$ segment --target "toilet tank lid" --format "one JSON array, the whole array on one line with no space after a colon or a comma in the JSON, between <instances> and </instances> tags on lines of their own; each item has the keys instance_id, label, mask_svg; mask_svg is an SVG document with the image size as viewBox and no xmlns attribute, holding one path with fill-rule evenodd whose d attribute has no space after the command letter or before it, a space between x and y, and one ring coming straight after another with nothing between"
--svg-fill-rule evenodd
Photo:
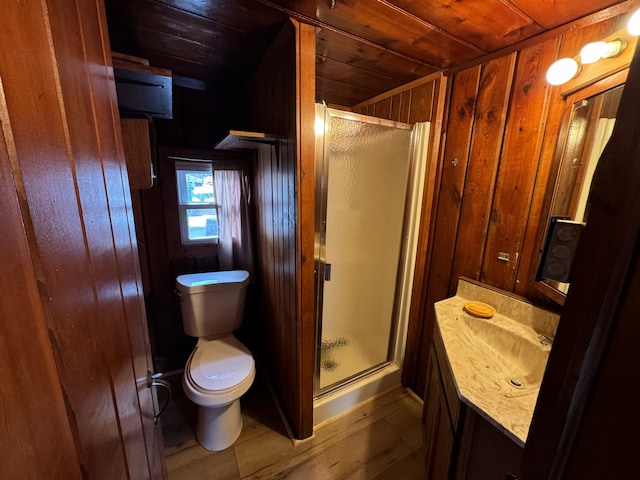
<instances>
[{"instance_id":1,"label":"toilet tank lid","mask_svg":"<svg viewBox=\"0 0 640 480\"><path fill-rule=\"evenodd\" d=\"M176 280L176 285L179 291L187 293L200 293L204 291L219 290L230 288L236 288L247 285L249 280L249 273L244 270L235 270L231 271L222 271L180 275Z\"/></svg>"}]
</instances>

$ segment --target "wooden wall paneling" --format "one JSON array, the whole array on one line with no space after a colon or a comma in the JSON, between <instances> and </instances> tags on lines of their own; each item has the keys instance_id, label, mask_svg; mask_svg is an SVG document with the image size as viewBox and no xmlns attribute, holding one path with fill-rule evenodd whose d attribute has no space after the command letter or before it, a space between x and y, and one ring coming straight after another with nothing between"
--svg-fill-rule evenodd
<instances>
[{"instance_id":1,"label":"wooden wall paneling","mask_svg":"<svg viewBox=\"0 0 640 480\"><path fill-rule=\"evenodd\" d=\"M402 96L402 92L396 94L391 97L391 108L390 119L394 121L400 121L400 111Z\"/></svg>"},{"instance_id":2,"label":"wooden wall paneling","mask_svg":"<svg viewBox=\"0 0 640 480\"><path fill-rule=\"evenodd\" d=\"M313 262L313 229L315 225L313 201L314 96L313 86L315 42L311 27L291 21L283 29L263 59L249 85L252 129L267 131L286 136L278 151L269 152L271 161L261 164L267 152L261 150L256 170L262 191L257 199L259 243L265 244L259 249L260 283L268 325L266 331L266 344L261 346L261 357L272 380L286 416L297 439L312 435L313 421L313 388L315 344L315 312Z\"/></svg>"},{"instance_id":3,"label":"wooden wall paneling","mask_svg":"<svg viewBox=\"0 0 640 480\"><path fill-rule=\"evenodd\" d=\"M154 318L158 338L158 363L168 370L183 368L195 341L184 333L181 321L181 308L175 292L175 280L178 274L197 272L194 256L185 253L182 246L177 203L177 189L174 161L170 159L170 149L161 147L158 165L158 181L155 189L155 194L145 196L146 202L144 213L148 229L152 232L155 255L152 255L152 269Z\"/></svg>"},{"instance_id":4,"label":"wooden wall paneling","mask_svg":"<svg viewBox=\"0 0 640 480\"><path fill-rule=\"evenodd\" d=\"M156 409L154 392L146 387L146 374L152 368L138 259L127 169L122 140L117 133L120 125L117 109L117 98L115 88L106 69L102 78L90 74L88 67L84 79L78 74L75 58L69 61L57 61L62 86L62 94L67 102L87 81L92 94L92 103L83 103L81 96L75 101L76 107L67 121L74 161L77 190L80 198L85 235L95 275L100 279L95 286L99 311L108 327L101 330L107 366L115 398L120 434L127 441L123 442L127 465L131 475L143 477L163 475L162 441L159 427L153 423L153 414ZM70 35L67 12L51 8L49 11L61 30L52 29L54 43L60 34L65 36L65 41L77 48L75 55L84 54L89 65L104 64L109 45L103 43L107 37L106 24L90 13L91 8L79 4L79 14L85 18L82 31L85 48L79 49L77 39ZM91 119L96 132L100 132L100 126L110 126L113 133L100 135L95 142L79 141L87 124L91 126ZM114 282L119 282L119 298L114 299ZM149 456L146 451L146 442L149 442ZM111 250L105 249L111 243ZM79 105L87 109L83 112ZM98 223L97 218L105 219Z\"/></svg>"},{"instance_id":5,"label":"wooden wall paneling","mask_svg":"<svg viewBox=\"0 0 640 480\"><path fill-rule=\"evenodd\" d=\"M28 99L12 94L11 89L19 79L6 75L4 67L2 74L7 93L9 115L16 132L15 141L37 244L32 247L39 251L42 262L40 281L47 297L48 325L55 340L58 363L66 396L74 415L74 429L83 467L95 478L114 478L128 476L125 453L120 442L120 434L113 402L114 385L107 368L103 339L110 338L113 333L108 323L114 320L109 315L103 316L97 306L98 294L94 274L94 268L87 250L93 245L83 235L83 219L72 162L77 151L70 151L75 145L70 145L70 132L62 112L50 117L47 130L34 116L36 112L27 104L18 104ZM40 73L49 77L38 102L40 111L59 112L60 101L53 56L48 47L50 31L36 12L27 12L23 11L23 19L12 18L15 28L29 20L27 31L33 44L42 46L38 53L31 56L31 61L41 61ZM41 143L30 144L25 128L46 138L47 150L41 150ZM76 12L68 12L68 30L78 36ZM100 336L92 327L94 319L107 324ZM102 187L97 178L90 181L90 187L97 189L99 203ZM102 456L95 454L106 440ZM18 68L27 66L25 61L14 66L16 74ZM87 356L86 347L96 352L94 356ZM65 232L64 238L51 233L57 231ZM77 112L85 122L86 111ZM113 247L105 243L102 247L109 251ZM29 78L30 73L24 72L23 78ZM75 105L70 99L66 99L69 105ZM35 161L46 157L47 162ZM98 218L106 215L103 209ZM85 128L94 122L90 119ZM94 213L87 204L87 211ZM78 95L86 93L82 88Z\"/></svg>"},{"instance_id":6,"label":"wooden wall paneling","mask_svg":"<svg viewBox=\"0 0 640 480\"><path fill-rule=\"evenodd\" d=\"M558 38L526 49L519 53L509 114L509 118L495 190L480 280L508 291L513 291L527 221L544 133L544 121L548 111L549 89L545 79L546 71L556 58ZM499 255L509 255L508 261L500 260Z\"/></svg>"},{"instance_id":7,"label":"wooden wall paneling","mask_svg":"<svg viewBox=\"0 0 640 480\"><path fill-rule=\"evenodd\" d=\"M387 108L387 101L391 98L391 104L388 108L395 113L399 107L397 115L393 114L390 118L385 116L379 118L387 118L404 123L413 123L419 121L428 121L432 120L433 114L433 106L434 96L437 89L438 82L442 77L441 72L436 72L408 83L400 87L395 88L364 101L352 107L353 111L372 116L381 116L376 113L376 108L380 111L386 112ZM414 106L414 100L416 104L414 113L410 121L411 110ZM381 107L383 101L386 107ZM415 100L411 99L414 94Z\"/></svg>"},{"instance_id":8,"label":"wooden wall paneling","mask_svg":"<svg viewBox=\"0 0 640 480\"><path fill-rule=\"evenodd\" d=\"M447 297L462 198L472 132L475 116L475 109L481 68L479 66L459 73L453 78L446 139L443 146L442 171L437 206L435 212L435 227L427 279L425 283L426 293L421 331L419 337L418 348L413 357L405 355L405 365L414 363L414 391L422 396L428 356L428 348L431 342L434 319L433 303Z\"/></svg>"},{"instance_id":9,"label":"wooden wall paneling","mask_svg":"<svg viewBox=\"0 0 640 480\"><path fill-rule=\"evenodd\" d=\"M434 207L437 203L443 162L441 157L445 152L440 147L444 140L443 126L446 122L446 104L448 96L448 85L447 78L442 77L436 81L433 115L431 121L427 167L425 173L424 186L419 227L420 228L416 248L416 257L407 332L407 340L405 352L405 360L402 373L402 382L404 386L413 386L413 380L417 366L416 361L422 327L422 317L425 310L425 290L424 286L429 272L429 253L432 247L433 233L435 226L435 216Z\"/></svg>"},{"instance_id":10,"label":"wooden wall paneling","mask_svg":"<svg viewBox=\"0 0 640 480\"><path fill-rule=\"evenodd\" d=\"M374 116L380 118L387 119L391 119L392 98L388 97L376 103L374 107Z\"/></svg>"},{"instance_id":11,"label":"wooden wall paneling","mask_svg":"<svg viewBox=\"0 0 640 480\"><path fill-rule=\"evenodd\" d=\"M494 163L488 176L482 177L487 171L479 167L475 170L473 160L464 187L458 191L463 198L459 220L449 221L450 237L459 243L449 258L453 261L453 268L442 260L441 249L447 248L441 240L443 222L439 222L440 214L436 211L436 225L431 240L434 251L429 253L430 258L436 258L442 263L426 261L426 277L420 306L425 316L410 316L407 351L403 373L403 384L411 387L422 381L422 373L417 373L423 363L422 345L430 340L424 338L424 332L430 332L433 322L430 305L454 292L460 274L482 279L488 258L483 256L483 244L506 239L516 240L522 251L506 285L500 287L515 291L549 307L550 301L531 291L534 287L528 276L535 267L533 258L540 246L534 238L537 234L546 193L543 187L549 174L549 161L553 158L557 133L549 134L549 129L559 129L561 111L554 104L543 76L548 65L559 56L573 56L588 41L606 37L617 26L618 19L608 19L598 24L566 33L561 51L555 50L561 40L549 36L545 37L548 41L539 45L529 42L527 48L521 52L492 57L483 65L500 64L517 55L529 60L519 61L520 75L512 84L503 78L504 91L497 88L491 92L498 98L492 102L504 113L508 108L507 123L503 126L503 140L494 139L492 144L487 141L485 129L477 126L467 147L490 151L492 147L501 162L496 173ZM498 212L506 213L504 206L509 207L512 196L519 212L512 224L497 232L495 227L486 227L487 217L478 223L469 223L476 210L491 207L493 217L488 217L494 224ZM448 289L438 293L433 291L432 277L438 275L448 282ZM452 105L448 107L449 120L443 138L452 135L451 125L455 125L456 108ZM443 159L441 196L446 190L448 159ZM483 207L471 202L470 198L482 189L485 196ZM493 195L500 182L512 191ZM410 90L406 87L394 90L392 94L403 93ZM520 155L519 165L514 166L513 154ZM456 81L454 76L451 98L455 97ZM519 127L527 128L528 134L525 139ZM519 88L512 98L508 95L512 88ZM365 106L381 97L360 104ZM474 175L484 178L474 182ZM471 242L470 237L477 238L477 243ZM471 255L468 246L477 253ZM465 195L470 202L464 205ZM495 209L494 200L501 206ZM415 390L419 392L422 387L418 385ZM420 340L411 340L420 335Z\"/></svg>"},{"instance_id":12,"label":"wooden wall paneling","mask_svg":"<svg viewBox=\"0 0 640 480\"><path fill-rule=\"evenodd\" d=\"M310 437L313 433L313 404L314 388L316 335L315 246L315 183L315 90L313 81L315 77L315 64L309 53L316 50L315 28L301 23L296 25L298 42L296 59L297 63L296 89L297 93L296 152L297 162L294 166L297 173L296 181L298 195L296 231L293 220L288 222L292 232L298 240L296 245L298 264L299 280L297 301L300 311L300 315L297 339L301 358L298 363L301 393L299 403L298 435L302 438ZM296 196L296 185L290 185L289 195L293 200ZM295 212L290 212L292 220Z\"/></svg>"},{"instance_id":13,"label":"wooden wall paneling","mask_svg":"<svg viewBox=\"0 0 640 480\"><path fill-rule=\"evenodd\" d=\"M275 316L276 310L271 299L277 298L274 291L275 280L273 270L270 266L274 264L273 251L273 228L272 213L270 206L273 202L271 183L271 176L267 174L271 168L273 146L259 145L253 171L256 218L256 245L257 253L256 258L259 277L255 280L260 290L260 296L263 307L257 310L262 311L262 318L258 319L256 327L260 332L262 338L266 339L275 332L280 336L279 328ZM281 354L276 350L277 342L269 341L266 345L262 345L260 354L276 359Z\"/></svg>"},{"instance_id":14,"label":"wooden wall paneling","mask_svg":"<svg viewBox=\"0 0 640 480\"><path fill-rule=\"evenodd\" d=\"M28 208L19 176L13 177L12 167L18 169L18 161L4 97L4 91L0 89L0 216L3 220L0 248L0 287L4 295L0 307L0 358L3 380L1 414L4 433L0 437L0 448L3 453L2 475L8 478L56 478L81 479L82 472L65 406L64 393L59 379L42 304L28 238L20 208Z\"/></svg>"},{"instance_id":15,"label":"wooden wall paneling","mask_svg":"<svg viewBox=\"0 0 640 480\"><path fill-rule=\"evenodd\" d=\"M489 62L482 66L471 145L461 209L452 270L448 292L449 296L454 295L459 277L466 276L479 280L494 191L495 183L505 131L505 127L514 71L517 55L514 53Z\"/></svg>"},{"instance_id":16,"label":"wooden wall paneling","mask_svg":"<svg viewBox=\"0 0 640 480\"><path fill-rule=\"evenodd\" d=\"M546 230L546 222L551 204L551 198L547 193L549 182L555 181L559 164L556 154L559 138L567 107L565 100L560 96L560 87L550 87L549 98L549 108L546 120L544 137L535 184L532 196L531 207L524 238L521 257L518 268L514 292L542 305L546 304L550 306L548 297L544 296L535 285L535 278L541 245L542 245L541 230ZM612 19L575 31L566 33L561 39L561 44L556 58L571 57L587 43L603 38L616 28L616 21Z\"/></svg>"},{"instance_id":17,"label":"wooden wall paneling","mask_svg":"<svg viewBox=\"0 0 640 480\"><path fill-rule=\"evenodd\" d=\"M95 178L100 178L101 168L105 189L105 198L110 220L92 232L96 246L93 252L102 252L101 256L93 255L94 262L105 273L101 278L99 304L101 308L109 301L115 318L120 319L120 325L113 323L114 341L106 348L113 356L110 375L115 388L119 425L127 458L127 464L132 476L158 478L166 476L160 427L152 420L158 408L154 391L146 387L146 376L149 370L154 371L150 349L136 239L126 160L122 141L118 133L119 123L115 85L111 80L110 71L105 70L103 78L92 75L86 70L93 96L92 107L95 131L100 131L100 125L106 129L96 143L95 157L102 157L102 164L95 171ZM105 12L101 9L98 16L92 14L92 7L81 3L79 7L79 16L85 20L83 30L85 45L84 52L89 65L102 64L110 58ZM84 206L90 202L93 208L98 206L94 191L86 190L87 201L83 201L84 225L96 224L95 217L100 215L100 209L96 208L94 217ZM83 81L76 76L76 62L70 61L66 71L69 91L79 89ZM100 245L104 233L112 233L113 253L110 259ZM117 280L120 285L121 301L112 301L113 287L110 283ZM61 32L68 27L68 18L65 12L59 11L59 23ZM84 183L80 175L80 161L75 162L78 186L84 188ZM77 128L79 138L82 128L75 109L73 119L78 122ZM84 161L88 159L83 148L76 156ZM148 145L149 129L143 141ZM77 44L74 38L69 37L70 44ZM85 233L88 239L90 230L85 226ZM87 119L91 118L91 111L87 111ZM109 134L108 124L115 134ZM62 62L57 61L60 72ZM114 345L121 347L119 353Z\"/></svg>"},{"instance_id":18,"label":"wooden wall paneling","mask_svg":"<svg viewBox=\"0 0 640 480\"><path fill-rule=\"evenodd\" d=\"M412 90L404 91L399 94L401 95L400 102L400 109L398 119L398 121L405 123L409 123L409 116L411 107L412 97Z\"/></svg>"},{"instance_id":19,"label":"wooden wall paneling","mask_svg":"<svg viewBox=\"0 0 640 480\"><path fill-rule=\"evenodd\" d=\"M409 119L408 123L412 124L418 122L429 121L432 117L432 112L435 88L436 82L433 81L417 86L411 89Z\"/></svg>"},{"instance_id":20,"label":"wooden wall paneling","mask_svg":"<svg viewBox=\"0 0 640 480\"><path fill-rule=\"evenodd\" d=\"M13 129L13 153L18 163L26 201L24 220L29 232L43 306L83 476L94 478L158 478L165 475L161 450L162 444L158 427L153 424L153 399L143 383L137 383L139 369L144 380L149 359L144 330L144 312L140 299L140 275L136 264L127 176L121 149L115 91L106 40L106 24L101 5L81 3L74 5L52 3L47 5L19 4L3 10L7 45L13 45L0 53L0 68L6 95L6 117ZM16 62L14 54L21 50L21 61Z\"/></svg>"},{"instance_id":21,"label":"wooden wall paneling","mask_svg":"<svg viewBox=\"0 0 640 480\"><path fill-rule=\"evenodd\" d=\"M164 201L164 183L173 177L166 171L172 167L171 162L166 161L162 147L159 154L157 183L152 189L140 191L141 207L146 250L148 255L149 284L144 291L146 301L148 321L150 326L151 344L154 351L154 359L158 369L162 371L182 368L186 359L176 353L176 340L185 338L182 326L177 320L179 316L179 305L174 293L175 288L174 279L171 274L170 259L167 242L167 224L172 221L177 222L176 214L166 209Z\"/></svg>"},{"instance_id":22,"label":"wooden wall paneling","mask_svg":"<svg viewBox=\"0 0 640 480\"><path fill-rule=\"evenodd\" d=\"M259 168L265 190L263 199L257 199L263 212L262 218L265 223L261 229L266 238L257 240L267 242L266 257L259 259L262 278L257 281L259 288L263 288L270 323L265 333L266 345L261 345L261 357L281 403L285 415L295 434L300 391L298 382L298 352L296 348L296 313L290 310L291 288L295 289L297 277L287 278L283 275L285 263L296 262L295 252L289 257L284 256L283 246L289 239L283 237L284 226L283 203L289 200L282 196L282 182L295 182L295 177L282 178L292 151L281 144L279 151L272 149L268 151L269 162ZM289 138L295 136L295 28L289 23L283 29L263 59L259 68L254 75L250 88L253 128L260 132L268 127ZM278 103L278 110L272 107Z\"/></svg>"},{"instance_id":23,"label":"wooden wall paneling","mask_svg":"<svg viewBox=\"0 0 640 480\"><path fill-rule=\"evenodd\" d=\"M104 81L92 80L92 86L100 101L94 102L96 125L106 125L110 117L115 136L109 136L102 142L103 166L115 248L115 258L124 306L129 352L129 358L125 355L120 359L118 369L132 361L134 380L135 391L116 400L120 414L121 429L130 454L139 454L128 445L138 434L135 421L137 412L135 407L136 393L142 426L143 445L136 444L137 450L146 452L146 466L143 459L130 460L129 465L134 475L146 476L145 465L148 469L150 478L167 478L161 427L153 418L159 410L158 398L155 391L146 385L148 372L156 371L151 348L145 307L143 274L140 264L140 255L137 248L137 232L123 143L118 132L119 120L116 89L109 73ZM99 21L91 16L87 6L83 5L81 13L85 19L94 20L94 26L88 29L94 37L94 42L102 44L102 59L94 54L91 63L108 62L110 50L104 4L99 3ZM148 145L153 137L152 123L148 122L148 134L152 137L145 140ZM138 468L132 469L131 464L139 463ZM153 154L150 148L149 163ZM126 218L126 228L121 224ZM132 380L124 378L124 383Z\"/></svg>"},{"instance_id":24,"label":"wooden wall paneling","mask_svg":"<svg viewBox=\"0 0 640 480\"><path fill-rule=\"evenodd\" d=\"M183 147L188 146L185 140L184 129L182 126L186 121L185 117L189 115L189 110L183 99L183 93L186 89L178 87L174 84L172 90L172 119L165 119L159 118L155 119L154 124L156 129L158 145L166 146Z\"/></svg>"}]
</instances>

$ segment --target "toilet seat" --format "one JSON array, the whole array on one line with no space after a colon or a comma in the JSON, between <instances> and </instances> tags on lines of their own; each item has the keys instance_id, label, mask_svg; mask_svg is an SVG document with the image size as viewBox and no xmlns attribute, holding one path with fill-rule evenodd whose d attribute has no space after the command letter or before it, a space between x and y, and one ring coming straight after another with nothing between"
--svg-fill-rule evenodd
<instances>
[{"instance_id":1,"label":"toilet seat","mask_svg":"<svg viewBox=\"0 0 640 480\"><path fill-rule=\"evenodd\" d=\"M231 334L213 339L200 339L188 362L185 370L190 386L200 394L211 396L222 396L227 397L234 392L239 395L247 391L255 378L255 362L249 350Z\"/></svg>"}]
</instances>

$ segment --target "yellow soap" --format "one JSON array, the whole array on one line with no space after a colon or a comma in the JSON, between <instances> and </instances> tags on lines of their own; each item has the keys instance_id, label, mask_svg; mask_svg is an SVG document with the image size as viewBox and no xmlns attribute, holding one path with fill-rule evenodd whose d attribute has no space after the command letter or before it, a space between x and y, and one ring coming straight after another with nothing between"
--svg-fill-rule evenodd
<instances>
[{"instance_id":1,"label":"yellow soap","mask_svg":"<svg viewBox=\"0 0 640 480\"><path fill-rule=\"evenodd\" d=\"M468 313L475 316L482 318L490 318L494 316L497 310L492 306L486 303L477 301L469 301L464 304L464 310Z\"/></svg>"}]
</instances>

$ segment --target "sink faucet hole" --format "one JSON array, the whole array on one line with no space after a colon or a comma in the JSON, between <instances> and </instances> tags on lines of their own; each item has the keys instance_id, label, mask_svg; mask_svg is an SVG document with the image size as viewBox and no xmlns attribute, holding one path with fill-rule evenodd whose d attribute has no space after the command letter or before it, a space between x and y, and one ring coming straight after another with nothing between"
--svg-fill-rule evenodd
<instances>
[{"instance_id":1,"label":"sink faucet hole","mask_svg":"<svg viewBox=\"0 0 640 480\"><path fill-rule=\"evenodd\" d=\"M514 377L513 377L509 379L509 384L517 388L522 388L522 382L518 379Z\"/></svg>"}]
</instances>

